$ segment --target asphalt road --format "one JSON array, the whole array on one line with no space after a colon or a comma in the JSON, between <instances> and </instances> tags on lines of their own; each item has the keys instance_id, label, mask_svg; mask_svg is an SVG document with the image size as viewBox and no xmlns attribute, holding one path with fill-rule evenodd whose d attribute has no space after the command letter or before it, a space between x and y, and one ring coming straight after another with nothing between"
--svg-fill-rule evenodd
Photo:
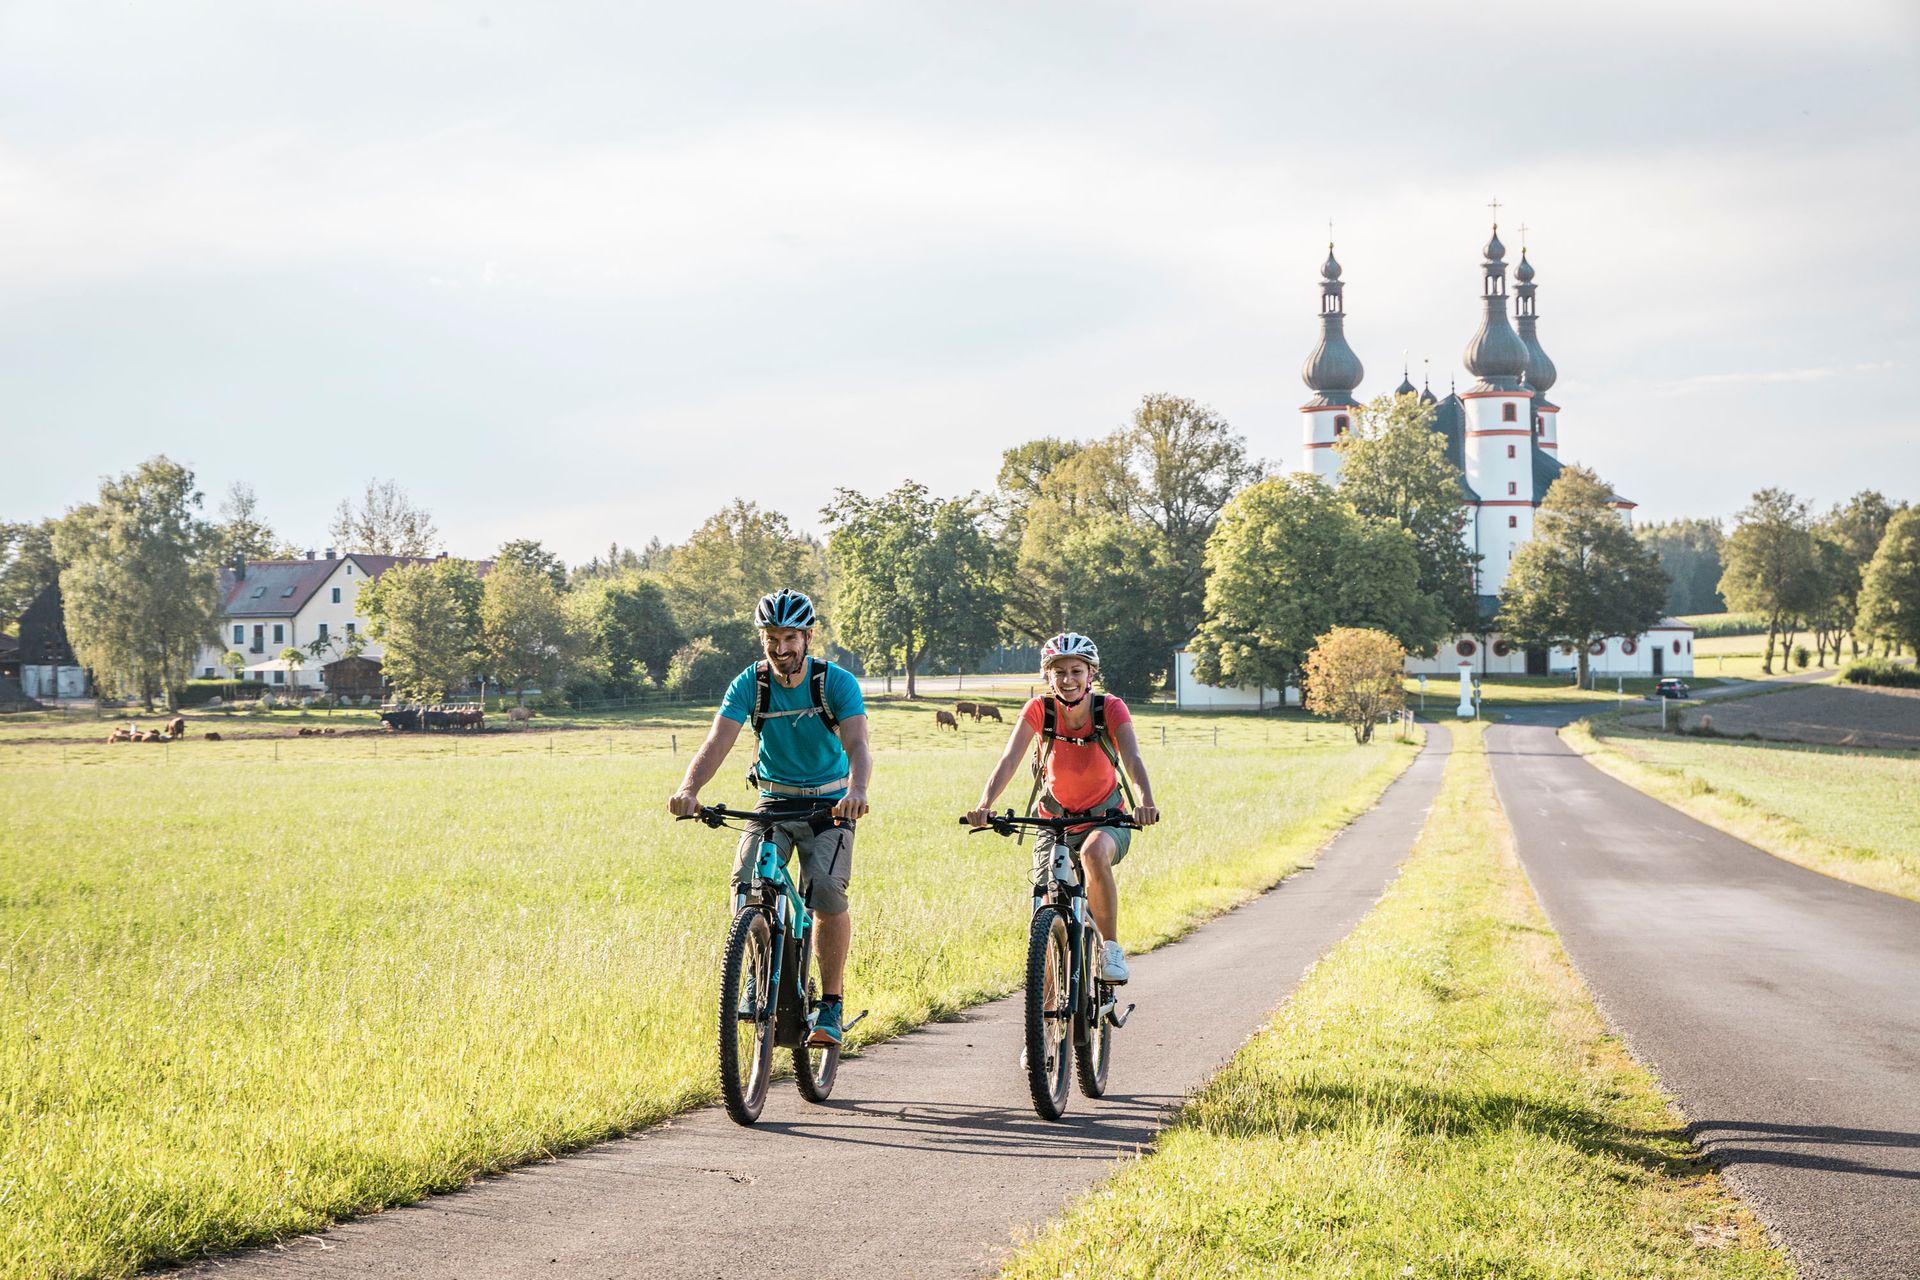
<instances>
[{"instance_id":1,"label":"asphalt road","mask_svg":"<svg viewBox=\"0 0 1920 1280\"><path fill-rule=\"evenodd\" d=\"M1920 1275L1920 903L1864 890L1785 862L1684 816L1599 772L1561 744L1551 724L1577 713L1520 715L1488 734L1495 777L1527 873L1569 955L1612 1026L1678 1101L1696 1141L1790 1250L1804 1279L1912 1280Z\"/></svg>"},{"instance_id":2,"label":"asphalt road","mask_svg":"<svg viewBox=\"0 0 1920 1280\"><path fill-rule=\"evenodd\" d=\"M638 1135L280 1246L203 1263L192 1273L209 1276L634 1277L966 1277L993 1274L1023 1232L1045 1223L1146 1143L1188 1093L1209 1078L1379 898L1412 847L1439 786L1449 735L1436 727L1426 750L1377 805L1323 849L1314 867L1176 943L1135 959L1128 995L1139 1007L1116 1041L1107 1097L1096 1102L1074 1094L1063 1123L1042 1123L1032 1112L1018 1064L1021 1004L1016 996L900 1038L846 1062L830 1106L807 1106L788 1082L777 1082L758 1126L738 1128L717 1108L691 1113ZM1151 858L1153 836L1137 838L1134 858Z\"/></svg>"}]
</instances>

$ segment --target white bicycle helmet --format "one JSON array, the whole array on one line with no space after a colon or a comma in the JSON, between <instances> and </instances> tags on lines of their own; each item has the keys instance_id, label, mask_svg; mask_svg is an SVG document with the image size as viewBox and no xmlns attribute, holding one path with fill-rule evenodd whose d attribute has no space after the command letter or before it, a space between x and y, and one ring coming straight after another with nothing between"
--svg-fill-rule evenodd
<instances>
[{"instance_id":1,"label":"white bicycle helmet","mask_svg":"<svg viewBox=\"0 0 1920 1280\"><path fill-rule=\"evenodd\" d=\"M1098 669L1101 664L1096 644L1088 637L1080 633L1068 631L1055 636L1045 642L1041 648L1042 668L1043 672L1057 661L1069 658L1077 658L1086 662L1090 667Z\"/></svg>"},{"instance_id":2,"label":"white bicycle helmet","mask_svg":"<svg viewBox=\"0 0 1920 1280\"><path fill-rule=\"evenodd\" d=\"M783 628L810 629L814 627L817 619L813 603L806 594L790 589L783 589L760 598L755 611L754 625L759 628Z\"/></svg>"}]
</instances>

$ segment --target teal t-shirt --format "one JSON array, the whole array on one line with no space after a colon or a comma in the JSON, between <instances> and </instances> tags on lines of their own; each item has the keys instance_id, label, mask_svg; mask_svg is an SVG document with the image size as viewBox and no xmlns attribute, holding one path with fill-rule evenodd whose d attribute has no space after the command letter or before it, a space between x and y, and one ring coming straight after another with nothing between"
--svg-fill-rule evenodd
<instances>
[{"instance_id":1,"label":"teal t-shirt","mask_svg":"<svg viewBox=\"0 0 1920 1280\"><path fill-rule=\"evenodd\" d=\"M758 746L758 772L762 779L800 787L818 786L849 776L850 763L838 735L827 729L814 707L810 685L816 664L828 666L824 699L837 721L864 714L864 700L857 681L848 671L809 656L805 679L796 687L786 688L775 678L770 680L769 712L802 711L801 715L770 715L763 726ZM750 724L755 702L755 665L749 665L728 687L719 714L740 724ZM836 798L845 793L843 788L826 798Z\"/></svg>"}]
</instances>

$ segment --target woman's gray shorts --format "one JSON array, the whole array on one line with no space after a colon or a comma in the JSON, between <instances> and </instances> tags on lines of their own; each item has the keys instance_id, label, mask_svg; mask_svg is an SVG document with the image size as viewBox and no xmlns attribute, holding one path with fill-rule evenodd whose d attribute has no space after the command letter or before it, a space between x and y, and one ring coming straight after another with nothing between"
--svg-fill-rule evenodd
<instances>
[{"instance_id":1,"label":"woman's gray shorts","mask_svg":"<svg viewBox=\"0 0 1920 1280\"><path fill-rule=\"evenodd\" d=\"M1133 832L1130 828L1091 825L1084 828L1069 829L1065 834L1064 844L1071 849L1079 852L1088 837L1096 831L1104 832L1115 844L1111 864L1117 867L1127 854ZM1041 831L1036 836L1032 862L1032 883L1037 887L1042 886L1051 872L1056 844L1052 831ZM1042 792L1036 810L1040 816L1057 816L1066 812L1048 792ZM1121 793L1117 787L1106 800L1093 807L1095 812L1121 806Z\"/></svg>"},{"instance_id":2,"label":"woman's gray shorts","mask_svg":"<svg viewBox=\"0 0 1920 1280\"><path fill-rule=\"evenodd\" d=\"M773 838L783 857L790 860L794 849L799 849L799 885L803 899L816 914L834 915L848 910L847 889L851 881L854 828L850 825L835 826L814 835L808 822L804 819L777 822L772 825ZM731 878L737 890L747 887L758 859L762 836L758 828L742 833ZM768 811L764 804L756 811Z\"/></svg>"}]
</instances>

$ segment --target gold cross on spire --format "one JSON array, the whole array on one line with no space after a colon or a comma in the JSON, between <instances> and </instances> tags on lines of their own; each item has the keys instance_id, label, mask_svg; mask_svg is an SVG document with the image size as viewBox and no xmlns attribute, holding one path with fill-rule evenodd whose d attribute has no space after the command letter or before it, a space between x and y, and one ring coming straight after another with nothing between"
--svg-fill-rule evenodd
<instances>
[{"instance_id":1,"label":"gold cross on spire","mask_svg":"<svg viewBox=\"0 0 1920 1280\"><path fill-rule=\"evenodd\" d=\"M1523 223L1520 227L1522 253L1525 254L1528 229L1527 225Z\"/></svg>"},{"instance_id":2,"label":"gold cross on spire","mask_svg":"<svg viewBox=\"0 0 1920 1280\"><path fill-rule=\"evenodd\" d=\"M1498 211L1500 207L1500 202L1495 198L1490 203L1488 207L1493 211L1493 224L1497 229L1498 221Z\"/></svg>"}]
</instances>

